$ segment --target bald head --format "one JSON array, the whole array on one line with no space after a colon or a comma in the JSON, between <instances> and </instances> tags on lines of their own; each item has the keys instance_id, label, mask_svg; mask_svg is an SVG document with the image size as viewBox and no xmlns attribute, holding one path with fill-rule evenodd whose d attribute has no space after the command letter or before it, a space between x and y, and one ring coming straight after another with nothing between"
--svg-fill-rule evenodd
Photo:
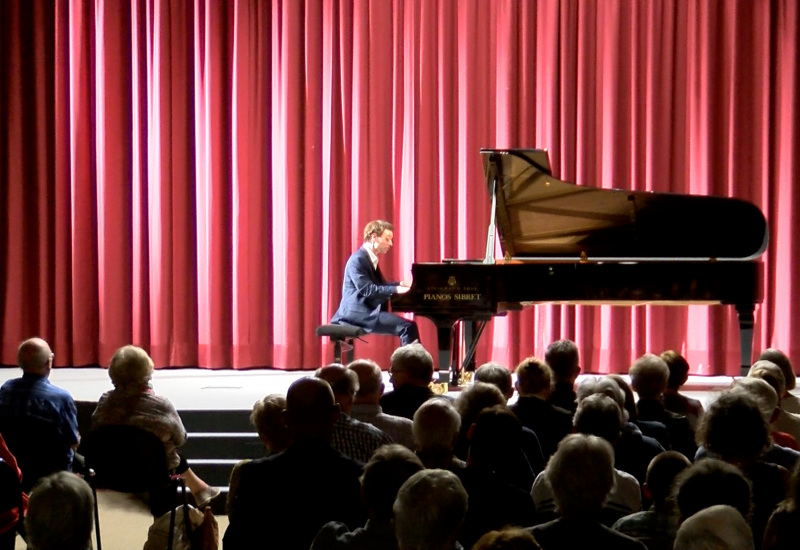
<instances>
[{"instance_id":1,"label":"bald head","mask_svg":"<svg viewBox=\"0 0 800 550\"><path fill-rule=\"evenodd\" d=\"M48 376L51 370L53 354L49 345L46 341L40 338L31 338L21 343L18 348L17 355L18 364L24 373L30 373Z\"/></svg>"},{"instance_id":2,"label":"bald head","mask_svg":"<svg viewBox=\"0 0 800 550\"><path fill-rule=\"evenodd\" d=\"M355 403L370 403L377 404L384 391L383 375L380 366L374 361L367 359L359 359L350 363L347 368L355 373L358 379L358 388L355 399Z\"/></svg>"},{"instance_id":3,"label":"bald head","mask_svg":"<svg viewBox=\"0 0 800 550\"><path fill-rule=\"evenodd\" d=\"M291 384L287 392L287 407L284 413L284 421L292 434L296 437L307 435L323 437L329 440L333 426L339 415L339 409L335 402L334 394L329 383L319 378L306 377L298 380Z\"/></svg>"}]
</instances>

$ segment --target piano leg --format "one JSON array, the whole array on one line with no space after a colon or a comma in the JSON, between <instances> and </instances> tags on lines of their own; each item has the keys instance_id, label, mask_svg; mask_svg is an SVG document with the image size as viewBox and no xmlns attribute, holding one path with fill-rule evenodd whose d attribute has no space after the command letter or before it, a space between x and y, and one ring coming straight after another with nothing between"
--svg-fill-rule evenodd
<instances>
[{"instance_id":1,"label":"piano leg","mask_svg":"<svg viewBox=\"0 0 800 550\"><path fill-rule=\"evenodd\" d=\"M445 326L437 325L438 355L438 363L439 375L437 382L451 384L451 374L453 358L453 353L457 352L454 345L454 335L455 333L453 325L449 325Z\"/></svg>"},{"instance_id":2,"label":"piano leg","mask_svg":"<svg viewBox=\"0 0 800 550\"><path fill-rule=\"evenodd\" d=\"M741 368L740 372L742 376L746 376L752 361L752 355L754 316L755 304L736 304L736 309L738 317L740 332L740 348Z\"/></svg>"}]
</instances>

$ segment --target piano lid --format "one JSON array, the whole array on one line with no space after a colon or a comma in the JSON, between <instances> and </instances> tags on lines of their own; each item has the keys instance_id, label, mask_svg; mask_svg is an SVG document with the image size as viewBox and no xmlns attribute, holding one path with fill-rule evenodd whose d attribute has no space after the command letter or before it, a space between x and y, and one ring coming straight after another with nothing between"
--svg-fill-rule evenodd
<instances>
[{"instance_id":1,"label":"piano lid","mask_svg":"<svg viewBox=\"0 0 800 550\"><path fill-rule=\"evenodd\" d=\"M594 188L565 182L552 176L547 151L539 149L481 149L489 192L496 188L495 214L500 243L506 257L529 258L553 258L601 260L753 260L764 252L768 243L768 227L762 212L750 202L732 198Z\"/></svg>"}]
</instances>

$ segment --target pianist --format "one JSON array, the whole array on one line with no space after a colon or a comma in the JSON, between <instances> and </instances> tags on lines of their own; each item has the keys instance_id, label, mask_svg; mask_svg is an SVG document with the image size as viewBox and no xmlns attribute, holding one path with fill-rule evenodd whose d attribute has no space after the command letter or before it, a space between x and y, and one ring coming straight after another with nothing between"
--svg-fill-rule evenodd
<instances>
[{"instance_id":1,"label":"pianist","mask_svg":"<svg viewBox=\"0 0 800 550\"><path fill-rule=\"evenodd\" d=\"M394 294L407 292L411 285L407 281L387 282L379 267L379 256L388 252L393 245L393 227L391 223L381 220L368 222L363 232L364 244L351 255L346 264L342 289L342 299L339 307L331 320L331 324L346 324L356 326L377 334L387 334L400 336L402 346L419 340L419 336L416 323L385 310L387 300Z\"/></svg>"}]
</instances>

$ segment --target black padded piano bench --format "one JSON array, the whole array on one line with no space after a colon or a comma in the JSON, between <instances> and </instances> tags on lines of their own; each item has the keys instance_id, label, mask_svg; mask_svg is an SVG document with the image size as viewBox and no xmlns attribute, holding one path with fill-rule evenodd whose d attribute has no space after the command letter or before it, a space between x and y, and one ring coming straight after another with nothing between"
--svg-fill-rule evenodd
<instances>
[{"instance_id":1,"label":"black padded piano bench","mask_svg":"<svg viewBox=\"0 0 800 550\"><path fill-rule=\"evenodd\" d=\"M353 360L353 340L367 333L363 328L345 324L327 324L318 326L315 331L317 337L329 337L334 346L334 362L338 363L347 364ZM342 355L343 350L345 354L344 361Z\"/></svg>"}]
</instances>

